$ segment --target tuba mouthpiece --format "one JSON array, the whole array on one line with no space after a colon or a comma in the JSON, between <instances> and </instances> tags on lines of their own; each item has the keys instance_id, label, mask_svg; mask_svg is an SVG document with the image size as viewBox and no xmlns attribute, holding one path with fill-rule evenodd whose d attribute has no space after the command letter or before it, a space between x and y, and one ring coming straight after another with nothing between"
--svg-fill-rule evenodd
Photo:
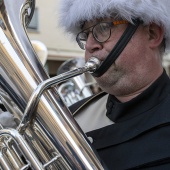
<instances>
[{"instance_id":1,"label":"tuba mouthpiece","mask_svg":"<svg viewBox=\"0 0 170 170\"><path fill-rule=\"evenodd\" d=\"M93 73L98 69L101 64L101 62L98 58L94 57L92 57L86 62L85 67L86 68L88 72Z\"/></svg>"}]
</instances>

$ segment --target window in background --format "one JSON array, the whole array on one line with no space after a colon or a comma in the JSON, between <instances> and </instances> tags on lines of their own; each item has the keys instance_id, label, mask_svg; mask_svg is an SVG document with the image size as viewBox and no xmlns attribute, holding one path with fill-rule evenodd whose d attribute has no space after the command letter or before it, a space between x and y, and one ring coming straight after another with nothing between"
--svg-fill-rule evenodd
<instances>
[{"instance_id":1,"label":"window in background","mask_svg":"<svg viewBox=\"0 0 170 170\"><path fill-rule=\"evenodd\" d=\"M33 31L31 30L35 31L33 30L38 31L38 8L35 8L35 10L31 21L28 27L29 28L27 29Z\"/></svg>"}]
</instances>

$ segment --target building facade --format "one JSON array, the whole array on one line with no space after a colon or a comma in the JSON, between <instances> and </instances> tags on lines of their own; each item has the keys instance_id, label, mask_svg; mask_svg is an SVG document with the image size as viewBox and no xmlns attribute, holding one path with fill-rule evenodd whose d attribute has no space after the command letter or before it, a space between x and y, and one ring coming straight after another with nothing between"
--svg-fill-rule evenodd
<instances>
[{"instance_id":1,"label":"building facade","mask_svg":"<svg viewBox=\"0 0 170 170\"><path fill-rule=\"evenodd\" d=\"M30 24L28 29L27 29L30 40L34 40L42 42L47 48L48 52L48 56L47 59L46 66L48 69L48 71L51 76L55 76L58 68L65 61L74 58L83 58L84 54L84 51L80 49L75 41L72 41L70 37L64 33L62 29L59 27L58 20L58 8L59 0L51 0L47 2L46 0L36 0L36 6L33 18Z\"/></svg>"}]
</instances>

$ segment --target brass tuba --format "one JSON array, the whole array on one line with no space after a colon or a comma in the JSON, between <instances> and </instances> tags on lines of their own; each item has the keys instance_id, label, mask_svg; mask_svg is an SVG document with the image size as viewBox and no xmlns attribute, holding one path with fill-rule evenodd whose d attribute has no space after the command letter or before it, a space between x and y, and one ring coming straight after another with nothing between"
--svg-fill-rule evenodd
<instances>
[{"instance_id":1,"label":"brass tuba","mask_svg":"<svg viewBox=\"0 0 170 170\"><path fill-rule=\"evenodd\" d=\"M93 59L86 63L84 67L76 69L55 77L51 78L47 74L34 51L26 32L26 27L30 20L33 14L35 4L34 0L0 0L0 82L0 92L1 100L9 111L13 114L17 127L15 128L5 128L1 126L0 135L0 169L7 170L22 170L26 169L43 170L47 169L52 170L56 169L60 170L100 170L104 168L100 160L88 140L71 115L68 109L64 104L57 92L55 85L67 79L81 74L87 71L93 72L100 63L97 59Z\"/></svg>"}]
</instances>

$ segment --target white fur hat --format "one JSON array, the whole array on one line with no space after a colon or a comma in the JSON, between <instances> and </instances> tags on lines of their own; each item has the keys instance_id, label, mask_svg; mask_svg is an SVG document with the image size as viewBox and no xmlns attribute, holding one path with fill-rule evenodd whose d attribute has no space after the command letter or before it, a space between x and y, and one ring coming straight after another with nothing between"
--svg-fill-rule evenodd
<instances>
[{"instance_id":1,"label":"white fur hat","mask_svg":"<svg viewBox=\"0 0 170 170\"><path fill-rule=\"evenodd\" d=\"M159 25L163 25L165 30L166 46L166 50L170 50L170 0L61 0L60 9L60 23L63 28L69 33L70 33L75 36L80 30L80 27L83 22L86 21L92 20L97 18L110 17L113 15L111 14L116 14L121 17L126 19L130 22L131 22L133 18L139 18L146 24L153 22L157 23Z\"/></svg>"}]
</instances>

